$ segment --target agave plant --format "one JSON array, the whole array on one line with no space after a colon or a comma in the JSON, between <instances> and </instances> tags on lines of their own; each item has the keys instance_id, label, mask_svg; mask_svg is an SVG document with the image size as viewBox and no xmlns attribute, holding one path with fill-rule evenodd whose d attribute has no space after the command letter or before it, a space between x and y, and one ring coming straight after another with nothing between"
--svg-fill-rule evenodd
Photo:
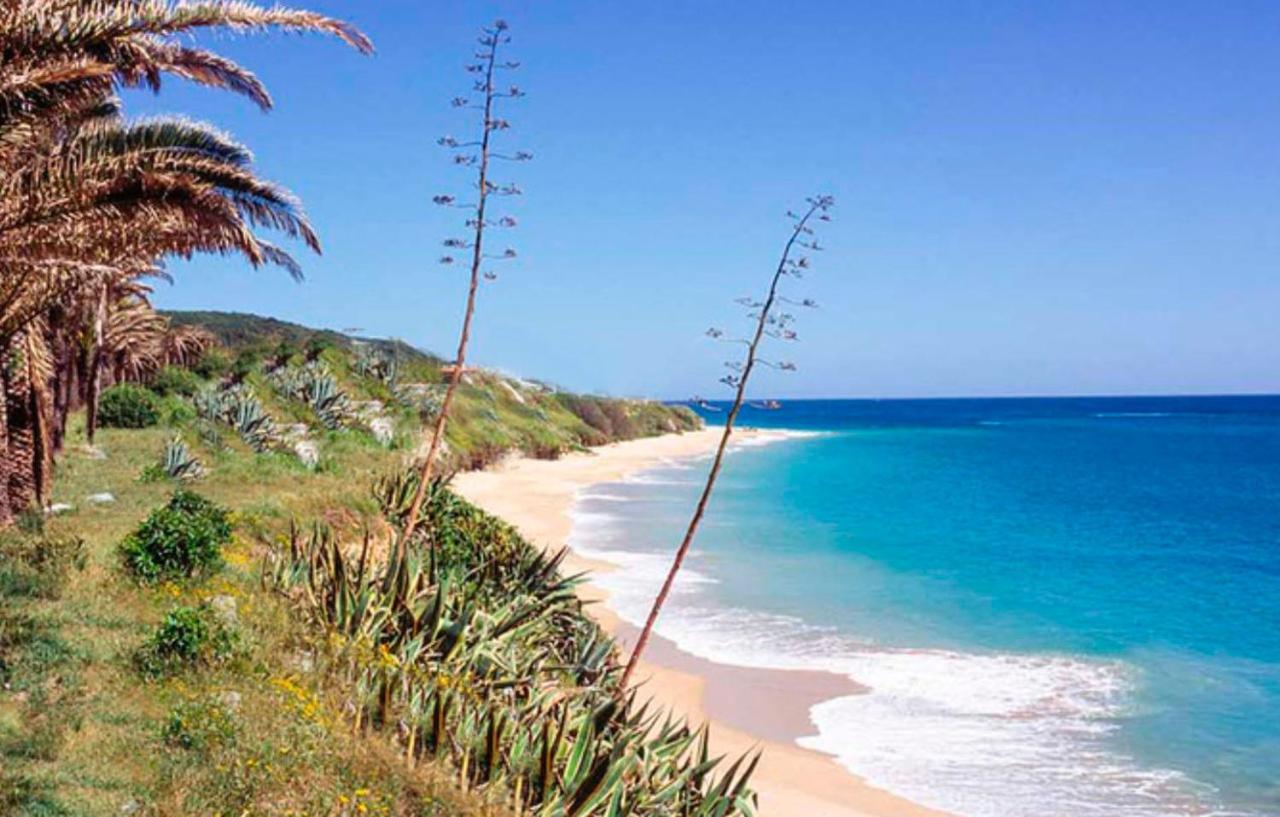
<instances>
[{"instance_id":1,"label":"agave plant","mask_svg":"<svg viewBox=\"0 0 1280 817\"><path fill-rule=\"evenodd\" d=\"M264 453L280 443L281 435L271 416L267 415L260 401L247 384L239 383L222 389L208 388L197 393L193 399L198 415L207 420L229 424L255 452Z\"/></svg>"},{"instance_id":2,"label":"agave plant","mask_svg":"<svg viewBox=\"0 0 1280 817\"><path fill-rule=\"evenodd\" d=\"M251 395L235 403L231 423L241 437L255 452L262 453L269 451L277 438L274 422L265 412L260 402Z\"/></svg>"},{"instance_id":3,"label":"agave plant","mask_svg":"<svg viewBox=\"0 0 1280 817\"><path fill-rule=\"evenodd\" d=\"M175 435L166 444L161 458L160 467L169 478L177 480L193 480L204 476L205 470L201 462L192 456L184 439L179 435Z\"/></svg>"},{"instance_id":4,"label":"agave plant","mask_svg":"<svg viewBox=\"0 0 1280 817\"><path fill-rule=\"evenodd\" d=\"M459 499L436 480L428 490L419 537L430 537L434 548L417 539L398 569L374 561L371 537L348 546L327 526L292 531L287 550L272 557L263 572L265 582L294 601L327 638L327 667L348 682L357 729L380 729L396 736L407 759L432 758L453 768L464 787L484 788L510 801L517 813L536 815L753 815L755 800L748 783L756 759L742 758L718 775L718 761L708 756L707 732L616 695L618 668L613 643L585 613L574 591L579 578L560 575L561 554L545 555L504 524ZM393 521L403 516L417 490L416 473L386 477L374 486L375 495Z\"/></svg>"},{"instance_id":5,"label":"agave plant","mask_svg":"<svg viewBox=\"0 0 1280 817\"><path fill-rule=\"evenodd\" d=\"M387 384L391 384L395 382L398 367L395 357L382 349L369 343L361 343L355 347L354 369L360 376L374 379Z\"/></svg>"},{"instance_id":6,"label":"agave plant","mask_svg":"<svg viewBox=\"0 0 1280 817\"><path fill-rule=\"evenodd\" d=\"M302 367L286 366L278 367L268 374L269 380L278 393L287 398L305 403L312 408L323 425L332 430L343 428L349 424L354 414L350 399L339 387L336 379L325 365L318 360L309 362Z\"/></svg>"},{"instance_id":7,"label":"agave plant","mask_svg":"<svg viewBox=\"0 0 1280 817\"><path fill-rule=\"evenodd\" d=\"M395 386L393 393L397 401L403 405L416 411L424 422L434 419L439 413L443 404L444 394L447 386L439 384L413 383L406 383Z\"/></svg>"}]
</instances>

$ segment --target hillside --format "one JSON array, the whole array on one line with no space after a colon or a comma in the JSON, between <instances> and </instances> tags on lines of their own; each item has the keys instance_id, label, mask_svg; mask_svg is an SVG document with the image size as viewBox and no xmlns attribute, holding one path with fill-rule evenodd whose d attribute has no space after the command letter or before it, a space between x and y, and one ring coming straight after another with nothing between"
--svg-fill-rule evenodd
<instances>
[{"instance_id":1,"label":"hillside","mask_svg":"<svg viewBox=\"0 0 1280 817\"><path fill-rule=\"evenodd\" d=\"M617 698L618 666L611 642L585 612L555 554L541 553L505 524L438 487L430 493L422 526L402 564L387 560L412 489L420 407L406 406L395 394L428 381L398 379L356 339L322 335L331 343L297 351L319 335L300 328L238 318L229 344L208 350L188 368L161 370L144 387L122 383L104 392L96 444L87 445L83 411L72 416L47 510L0 534L0 814L30 817L236 815L361 817L366 816L751 814L754 798L746 783L752 764L718 765L707 757L706 731ZM466 388L469 407L451 456L462 466L500 442L571 447L610 437L592 419L618 435L690 422L684 412L650 404L564 394L481 371ZM435 363L423 355L406 366L418 378Z\"/></svg>"},{"instance_id":2,"label":"hillside","mask_svg":"<svg viewBox=\"0 0 1280 817\"><path fill-rule=\"evenodd\" d=\"M459 467L481 467L513 449L537 457L556 457L562 453L604 443L698 428L702 423L690 410L650 401L599 397L570 393L536 380L521 379L483 370L469 370L451 412L447 441ZM198 326L213 335L221 346L207 355L201 372L211 377L246 371L249 382L262 385L261 370L284 360L297 364L313 357L324 364L336 380L336 385L354 400L380 402L395 415L399 432L416 432L417 424L437 407L443 390L442 359L399 341L363 338L243 313L209 312L166 312L175 326Z\"/></svg>"}]
</instances>

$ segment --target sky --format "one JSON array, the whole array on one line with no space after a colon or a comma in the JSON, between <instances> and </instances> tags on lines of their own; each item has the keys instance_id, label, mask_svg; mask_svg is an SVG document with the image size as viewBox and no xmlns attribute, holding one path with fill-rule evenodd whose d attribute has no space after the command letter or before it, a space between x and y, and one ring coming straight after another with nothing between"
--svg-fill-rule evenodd
<instances>
[{"instance_id":1,"label":"sky","mask_svg":"<svg viewBox=\"0 0 1280 817\"><path fill-rule=\"evenodd\" d=\"M475 116L449 106L473 81L465 71L479 27L499 17L511 25L509 55L523 64L511 77L529 95L505 107L501 147L532 151L534 162L499 168L525 195L504 201L520 227L489 239L519 252L480 293L471 361L584 391L669 398L729 396L718 380L735 349L704 338L708 326L744 332L748 322L733 299L763 293L789 228L784 214L818 192L838 200L811 275L787 283L788 294L821 304L799 316L799 341L768 353L796 364L797 372L761 371L751 391L760 396L848 397L1279 392L1280 383L1280 4L1272 2L851 2L456 2L317 0L308 7L353 21L373 39L378 53L366 58L322 36L215 36L199 40L250 67L266 82L278 104L266 115L242 98L169 80L160 94L128 92L125 106L134 116L176 113L211 122L252 147L259 172L300 195L325 245L319 258L296 246L306 282L232 258L173 261L174 285L160 285L154 300L162 308L238 310L406 341L451 358L461 318L467 270L438 264L443 238L461 234L458 211L432 206L433 194L465 195L469 177L434 140L475 134Z\"/></svg>"}]
</instances>

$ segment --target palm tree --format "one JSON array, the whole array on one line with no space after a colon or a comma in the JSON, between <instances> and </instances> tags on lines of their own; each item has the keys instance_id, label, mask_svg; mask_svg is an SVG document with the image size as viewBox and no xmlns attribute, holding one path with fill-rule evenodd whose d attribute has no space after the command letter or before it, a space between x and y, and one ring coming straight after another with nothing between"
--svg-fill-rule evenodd
<instances>
[{"instance_id":1,"label":"palm tree","mask_svg":"<svg viewBox=\"0 0 1280 817\"><path fill-rule=\"evenodd\" d=\"M40 439L61 439L48 431L52 403L65 415L75 397L59 381L81 368L83 398L96 402L113 305L138 277L153 272L164 257L208 252L243 255L252 265L274 264L299 277L299 265L286 251L256 235L259 228L279 231L318 252L320 243L295 197L255 175L248 150L213 128L179 119L125 122L114 94L121 87L147 87L158 92L165 74L241 94L265 109L272 104L266 89L249 70L217 54L176 39L208 28L244 32L274 29L328 32L364 53L372 50L368 38L346 23L311 12L228 0L173 2L169 0L0 0L0 362L0 525L40 491L29 487L48 476L38 465L48 454ZM88 322L71 325L89 329L88 360L77 364L65 323L53 332L42 319L53 312Z\"/></svg>"}]
</instances>

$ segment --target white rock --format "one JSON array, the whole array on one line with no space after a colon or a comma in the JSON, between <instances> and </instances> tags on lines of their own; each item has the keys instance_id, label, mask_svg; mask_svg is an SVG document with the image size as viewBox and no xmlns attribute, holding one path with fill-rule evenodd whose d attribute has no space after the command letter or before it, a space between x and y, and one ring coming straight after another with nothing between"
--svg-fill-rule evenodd
<instances>
[{"instance_id":1,"label":"white rock","mask_svg":"<svg viewBox=\"0 0 1280 817\"><path fill-rule=\"evenodd\" d=\"M525 399L516 388L506 381L501 381L500 384L508 393L510 397L522 405L526 403Z\"/></svg>"},{"instance_id":2,"label":"white rock","mask_svg":"<svg viewBox=\"0 0 1280 817\"><path fill-rule=\"evenodd\" d=\"M319 450L317 445L313 441L307 440L299 440L293 443L293 450L295 454L304 465L309 468L315 468L319 462Z\"/></svg>"},{"instance_id":3,"label":"white rock","mask_svg":"<svg viewBox=\"0 0 1280 817\"><path fill-rule=\"evenodd\" d=\"M221 622L226 626L235 626L238 621L238 612L237 603L234 597L224 594L211 597L207 603Z\"/></svg>"},{"instance_id":4,"label":"white rock","mask_svg":"<svg viewBox=\"0 0 1280 817\"><path fill-rule=\"evenodd\" d=\"M303 673L309 673L313 671L315 663L313 654L309 651L300 651L289 658L289 663L294 670Z\"/></svg>"},{"instance_id":5,"label":"white rock","mask_svg":"<svg viewBox=\"0 0 1280 817\"><path fill-rule=\"evenodd\" d=\"M69 503L54 503L49 505L45 509L45 513L48 515L56 515L68 512L74 510L74 506Z\"/></svg>"},{"instance_id":6,"label":"white rock","mask_svg":"<svg viewBox=\"0 0 1280 817\"><path fill-rule=\"evenodd\" d=\"M377 417L369 421L369 427L376 440L383 445L389 445L392 441L394 437L394 424L389 418L383 417Z\"/></svg>"},{"instance_id":7,"label":"white rock","mask_svg":"<svg viewBox=\"0 0 1280 817\"><path fill-rule=\"evenodd\" d=\"M86 501L92 504L108 504L116 502L114 495L110 492L101 492L99 493L92 494L86 497Z\"/></svg>"}]
</instances>

